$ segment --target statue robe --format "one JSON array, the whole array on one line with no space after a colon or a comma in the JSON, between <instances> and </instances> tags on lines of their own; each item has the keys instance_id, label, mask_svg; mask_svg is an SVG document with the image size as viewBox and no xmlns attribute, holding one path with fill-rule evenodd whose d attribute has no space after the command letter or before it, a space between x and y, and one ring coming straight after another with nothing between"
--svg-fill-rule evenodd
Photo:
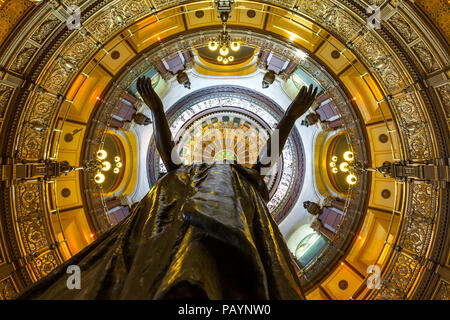
<instances>
[{"instance_id":1,"label":"statue robe","mask_svg":"<svg viewBox=\"0 0 450 320\"><path fill-rule=\"evenodd\" d=\"M215 164L184 166L167 174L159 180L149 193L132 211L128 217L28 289L18 298L26 299L304 299L295 267L286 243L265 203L268 199L268 191L260 175L254 170L235 164ZM81 289L68 289L66 283L70 275L66 273L68 265L78 265L81 270Z\"/></svg>"}]
</instances>

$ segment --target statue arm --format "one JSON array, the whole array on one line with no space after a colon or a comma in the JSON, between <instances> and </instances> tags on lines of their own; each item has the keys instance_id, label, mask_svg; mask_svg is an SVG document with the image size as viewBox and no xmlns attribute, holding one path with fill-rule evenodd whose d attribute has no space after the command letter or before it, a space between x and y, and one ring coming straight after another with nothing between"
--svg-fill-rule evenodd
<instances>
[{"instance_id":1,"label":"statue arm","mask_svg":"<svg viewBox=\"0 0 450 320\"><path fill-rule=\"evenodd\" d=\"M157 149L167 170L170 171L174 170L180 167L181 162L176 152L172 157L172 150L174 150L175 146L167 119L163 107L163 105L159 97L153 89L150 78L142 77L137 80L137 89L146 104L150 109L152 113L154 133L155 140Z\"/></svg>"},{"instance_id":2,"label":"statue arm","mask_svg":"<svg viewBox=\"0 0 450 320\"><path fill-rule=\"evenodd\" d=\"M313 84L308 87L303 86L297 96L288 108L283 117L277 126L275 131L267 141L259 156L258 157L257 162L252 168L259 172L262 169L270 170L271 166L276 162L281 154L285 144L295 124L295 121L300 117L310 108L316 97L318 88L313 88ZM271 150L273 145L278 146L277 150ZM279 139L278 144L272 144L277 141L275 139Z\"/></svg>"}]
</instances>

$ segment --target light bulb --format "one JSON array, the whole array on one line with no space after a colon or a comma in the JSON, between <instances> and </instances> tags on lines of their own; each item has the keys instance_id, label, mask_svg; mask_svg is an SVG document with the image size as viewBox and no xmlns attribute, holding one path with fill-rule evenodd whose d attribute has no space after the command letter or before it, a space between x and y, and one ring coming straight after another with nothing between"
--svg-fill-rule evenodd
<instances>
[{"instance_id":1,"label":"light bulb","mask_svg":"<svg viewBox=\"0 0 450 320\"><path fill-rule=\"evenodd\" d=\"M332 162L328 165L330 165L330 167L336 167L336 163L334 162Z\"/></svg>"},{"instance_id":2,"label":"light bulb","mask_svg":"<svg viewBox=\"0 0 450 320\"><path fill-rule=\"evenodd\" d=\"M231 50L236 52L237 51L240 49L240 43L238 42L232 42L230 48L231 46Z\"/></svg>"},{"instance_id":3,"label":"light bulb","mask_svg":"<svg viewBox=\"0 0 450 320\"><path fill-rule=\"evenodd\" d=\"M229 49L226 47L222 47L219 52L221 52L219 53L223 56L227 56L229 52Z\"/></svg>"},{"instance_id":4,"label":"light bulb","mask_svg":"<svg viewBox=\"0 0 450 320\"><path fill-rule=\"evenodd\" d=\"M339 169L343 172L348 172L349 170L349 164L346 162L342 162L339 167Z\"/></svg>"},{"instance_id":5,"label":"light bulb","mask_svg":"<svg viewBox=\"0 0 450 320\"><path fill-rule=\"evenodd\" d=\"M107 152L104 150L101 150L97 151L97 158L101 160L105 159L107 156Z\"/></svg>"},{"instance_id":6,"label":"light bulb","mask_svg":"<svg viewBox=\"0 0 450 320\"><path fill-rule=\"evenodd\" d=\"M222 56L218 56L217 59L220 63L221 62L223 61L223 57Z\"/></svg>"},{"instance_id":7,"label":"light bulb","mask_svg":"<svg viewBox=\"0 0 450 320\"><path fill-rule=\"evenodd\" d=\"M353 185L356 184L357 180L357 177L355 175L351 174L347 176L346 180L349 185Z\"/></svg>"},{"instance_id":8,"label":"light bulb","mask_svg":"<svg viewBox=\"0 0 450 320\"><path fill-rule=\"evenodd\" d=\"M116 167L121 168L122 167L122 163L121 162L117 162L116 165Z\"/></svg>"},{"instance_id":9,"label":"light bulb","mask_svg":"<svg viewBox=\"0 0 450 320\"><path fill-rule=\"evenodd\" d=\"M348 152L345 152L343 156L346 161L353 161L354 157L354 154L350 151L346 151Z\"/></svg>"},{"instance_id":10,"label":"light bulb","mask_svg":"<svg viewBox=\"0 0 450 320\"><path fill-rule=\"evenodd\" d=\"M120 161L120 157L119 156L115 156L114 159L115 162L119 162Z\"/></svg>"},{"instance_id":11,"label":"light bulb","mask_svg":"<svg viewBox=\"0 0 450 320\"><path fill-rule=\"evenodd\" d=\"M111 168L111 163L109 161L106 161L102 162L102 170L105 171L109 171Z\"/></svg>"},{"instance_id":12,"label":"light bulb","mask_svg":"<svg viewBox=\"0 0 450 320\"><path fill-rule=\"evenodd\" d=\"M229 60L226 58L224 58L223 61L224 64L228 64Z\"/></svg>"},{"instance_id":13,"label":"light bulb","mask_svg":"<svg viewBox=\"0 0 450 320\"><path fill-rule=\"evenodd\" d=\"M337 156L333 156L332 159L333 162L337 162L338 161L338 157Z\"/></svg>"},{"instance_id":14,"label":"light bulb","mask_svg":"<svg viewBox=\"0 0 450 320\"><path fill-rule=\"evenodd\" d=\"M94 179L97 184L100 184L104 182L105 180L105 176L101 173L97 173L94 178Z\"/></svg>"},{"instance_id":15,"label":"light bulb","mask_svg":"<svg viewBox=\"0 0 450 320\"><path fill-rule=\"evenodd\" d=\"M209 50L213 51L217 50L218 46L218 43L215 41L211 41L208 46L209 48Z\"/></svg>"},{"instance_id":16,"label":"light bulb","mask_svg":"<svg viewBox=\"0 0 450 320\"><path fill-rule=\"evenodd\" d=\"M228 58L229 62L232 62L234 60L234 56L229 56Z\"/></svg>"},{"instance_id":17,"label":"light bulb","mask_svg":"<svg viewBox=\"0 0 450 320\"><path fill-rule=\"evenodd\" d=\"M118 174L120 170L120 169L116 167L116 168L113 169L113 172L116 174Z\"/></svg>"},{"instance_id":18,"label":"light bulb","mask_svg":"<svg viewBox=\"0 0 450 320\"><path fill-rule=\"evenodd\" d=\"M337 172L338 174L338 170L335 166L333 169L332 167L332 172L336 174Z\"/></svg>"}]
</instances>

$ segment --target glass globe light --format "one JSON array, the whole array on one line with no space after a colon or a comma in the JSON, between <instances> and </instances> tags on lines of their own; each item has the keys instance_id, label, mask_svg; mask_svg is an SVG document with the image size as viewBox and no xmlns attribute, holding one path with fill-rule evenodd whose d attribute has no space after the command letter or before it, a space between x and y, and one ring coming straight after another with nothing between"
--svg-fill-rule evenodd
<instances>
[{"instance_id":1,"label":"glass globe light","mask_svg":"<svg viewBox=\"0 0 450 320\"><path fill-rule=\"evenodd\" d=\"M354 157L354 156L353 152L349 151L345 152L343 156L345 160L349 161L353 161Z\"/></svg>"},{"instance_id":2,"label":"glass globe light","mask_svg":"<svg viewBox=\"0 0 450 320\"><path fill-rule=\"evenodd\" d=\"M109 161L106 161L102 162L102 170L105 171L109 171L111 168L111 163Z\"/></svg>"},{"instance_id":3,"label":"glass globe light","mask_svg":"<svg viewBox=\"0 0 450 320\"><path fill-rule=\"evenodd\" d=\"M102 150L97 151L97 158L101 160L105 159L107 157L107 153L106 151L102 149Z\"/></svg>"},{"instance_id":4,"label":"glass globe light","mask_svg":"<svg viewBox=\"0 0 450 320\"><path fill-rule=\"evenodd\" d=\"M238 42L232 42L230 46L231 50L235 52L239 50L240 48L240 43Z\"/></svg>"},{"instance_id":5,"label":"glass globe light","mask_svg":"<svg viewBox=\"0 0 450 320\"><path fill-rule=\"evenodd\" d=\"M210 41L208 45L209 50L212 51L216 51L218 47L218 43L215 41Z\"/></svg>"},{"instance_id":6,"label":"glass globe light","mask_svg":"<svg viewBox=\"0 0 450 320\"><path fill-rule=\"evenodd\" d=\"M339 167L339 169L343 172L348 172L349 170L349 164L346 162L342 162Z\"/></svg>"},{"instance_id":7,"label":"glass globe light","mask_svg":"<svg viewBox=\"0 0 450 320\"><path fill-rule=\"evenodd\" d=\"M229 49L226 47L222 47L219 51L222 56L227 56L229 52Z\"/></svg>"},{"instance_id":8,"label":"glass globe light","mask_svg":"<svg viewBox=\"0 0 450 320\"><path fill-rule=\"evenodd\" d=\"M105 180L105 176L101 173L97 173L94 178L94 179L97 184L100 184L104 182Z\"/></svg>"},{"instance_id":9,"label":"glass globe light","mask_svg":"<svg viewBox=\"0 0 450 320\"><path fill-rule=\"evenodd\" d=\"M353 185L356 184L357 180L357 177L355 175L351 174L347 176L346 181L349 185Z\"/></svg>"}]
</instances>

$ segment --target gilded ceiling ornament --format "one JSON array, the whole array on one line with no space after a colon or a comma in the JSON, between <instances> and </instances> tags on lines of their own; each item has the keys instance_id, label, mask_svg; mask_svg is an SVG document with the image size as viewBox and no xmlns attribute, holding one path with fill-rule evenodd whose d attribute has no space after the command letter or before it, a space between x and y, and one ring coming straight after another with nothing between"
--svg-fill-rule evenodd
<instances>
[{"instance_id":1,"label":"gilded ceiling ornament","mask_svg":"<svg viewBox=\"0 0 450 320\"><path fill-rule=\"evenodd\" d=\"M55 31L56 26L57 26L62 22L53 15L50 15L37 29L33 35L32 34L31 39L42 45L43 43L51 33Z\"/></svg>"},{"instance_id":2,"label":"gilded ceiling ornament","mask_svg":"<svg viewBox=\"0 0 450 320\"><path fill-rule=\"evenodd\" d=\"M25 45L17 55L13 63L11 64L10 69L12 71L20 74L24 72L33 55L37 52L38 48L33 45L29 43L26 43Z\"/></svg>"},{"instance_id":3,"label":"gilded ceiling ornament","mask_svg":"<svg viewBox=\"0 0 450 320\"><path fill-rule=\"evenodd\" d=\"M450 118L450 84L447 84L443 86L436 89L441 100L442 104L444 108L448 118Z\"/></svg>"},{"instance_id":4,"label":"gilded ceiling ornament","mask_svg":"<svg viewBox=\"0 0 450 320\"><path fill-rule=\"evenodd\" d=\"M1 84L0 85L0 118L3 118L5 112L12 95L14 88Z\"/></svg>"},{"instance_id":5,"label":"gilded ceiling ornament","mask_svg":"<svg viewBox=\"0 0 450 320\"><path fill-rule=\"evenodd\" d=\"M0 281L0 300L7 300L14 299L17 295L18 293L16 288L13 282L12 277L7 278Z\"/></svg>"},{"instance_id":6,"label":"gilded ceiling ornament","mask_svg":"<svg viewBox=\"0 0 450 320\"><path fill-rule=\"evenodd\" d=\"M411 47L412 51L418 56L419 60L422 64L423 65L426 72L430 73L439 69L440 69L439 65L428 48L423 41L420 41L420 42Z\"/></svg>"},{"instance_id":7,"label":"gilded ceiling ornament","mask_svg":"<svg viewBox=\"0 0 450 320\"><path fill-rule=\"evenodd\" d=\"M392 25L397 32L402 36L406 43L410 43L415 40L419 38L419 37L412 27L410 25L403 17L399 12L397 12L388 20Z\"/></svg>"},{"instance_id":8,"label":"gilded ceiling ornament","mask_svg":"<svg viewBox=\"0 0 450 320\"><path fill-rule=\"evenodd\" d=\"M450 300L450 287L449 283L443 280L442 279L437 290L436 294L433 299L436 300Z\"/></svg>"}]
</instances>

